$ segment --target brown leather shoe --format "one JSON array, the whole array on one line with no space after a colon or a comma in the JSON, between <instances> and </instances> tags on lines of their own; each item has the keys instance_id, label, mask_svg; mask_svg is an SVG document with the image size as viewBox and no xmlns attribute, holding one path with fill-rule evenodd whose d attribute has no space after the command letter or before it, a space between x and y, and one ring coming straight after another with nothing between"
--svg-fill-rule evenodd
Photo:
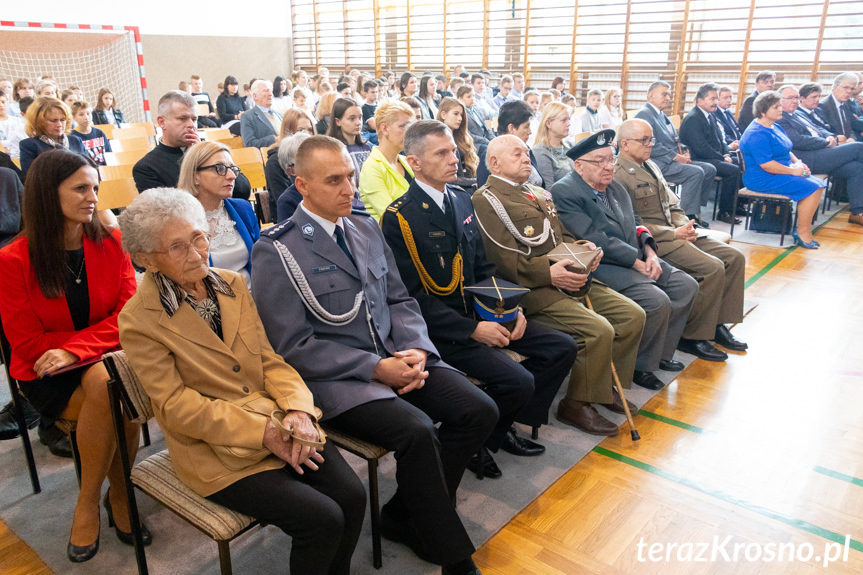
<instances>
[{"instance_id":1,"label":"brown leather shoe","mask_svg":"<svg viewBox=\"0 0 863 575\"><path fill-rule=\"evenodd\" d=\"M598 413L594 407L588 403L584 402L575 402L570 406L561 401L558 406L557 415L557 419L566 424L571 425L589 434L613 437L618 434L618 427Z\"/></svg>"},{"instance_id":2,"label":"brown leather shoe","mask_svg":"<svg viewBox=\"0 0 863 575\"><path fill-rule=\"evenodd\" d=\"M849 223L855 224L863 226L863 214L853 214L849 215Z\"/></svg>"},{"instance_id":3,"label":"brown leather shoe","mask_svg":"<svg viewBox=\"0 0 863 575\"><path fill-rule=\"evenodd\" d=\"M600 404L604 407L615 413L621 414L625 414L622 401L616 387L612 387L613 397L613 402L609 404ZM627 402L631 415L634 416L638 413L638 407L627 399Z\"/></svg>"}]
</instances>

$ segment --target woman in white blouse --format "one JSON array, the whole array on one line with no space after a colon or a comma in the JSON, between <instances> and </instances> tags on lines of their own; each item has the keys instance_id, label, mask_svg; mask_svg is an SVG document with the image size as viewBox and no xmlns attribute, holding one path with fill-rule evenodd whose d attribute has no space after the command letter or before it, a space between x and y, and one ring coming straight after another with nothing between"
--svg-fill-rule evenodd
<instances>
[{"instance_id":1,"label":"woman in white blouse","mask_svg":"<svg viewBox=\"0 0 863 575\"><path fill-rule=\"evenodd\" d=\"M260 237L260 228L253 209L247 200L232 198L234 183L241 170L233 162L229 147L218 142L206 141L194 145L186 153L183 160L177 187L189 192L196 197L205 209L210 231L210 266L238 272L250 285L251 257L252 244Z\"/></svg>"},{"instance_id":2,"label":"woman in white blouse","mask_svg":"<svg viewBox=\"0 0 863 575\"><path fill-rule=\"evenodd\" d=\"M611 88L605 94L603 100L603 104L599 111L599 120L603 129L613 129L616 131L625 118L623 111L620 107L622 95L622 91L618 88Z\"/></svg>"}]
</instances>

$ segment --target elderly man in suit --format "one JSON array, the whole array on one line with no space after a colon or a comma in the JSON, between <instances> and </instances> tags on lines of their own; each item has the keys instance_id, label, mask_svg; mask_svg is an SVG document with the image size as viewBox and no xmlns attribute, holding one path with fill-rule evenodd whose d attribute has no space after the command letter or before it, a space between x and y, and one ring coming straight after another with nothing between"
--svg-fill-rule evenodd
<instances>
[{"instance_id":1,"label":"elderly man in suit","mask_svg":"<svg viewBox=\"0 0 863 575\"><path fill-rule=\"evenodd\" d=\"M698 286L693 278L663 262L657 255L658 247L646 228L637 228L629 196L621 186L613 182L614 154L611 145L615 132L609 128L583 140L566 153L573 161L574 171L553 185L551 191L563 225L571 234L592 242L603 250L603 259L595 273L597 279L639 304L646 312L646 322L637 357L634 382L648 388L658 388L662 384L652 372L663 366L683 367L674 364L673 355L680 342ZM704 360L723 361L727 356L703 341L703 346L688 351L697 351Z\"/></svg>"},{"instance_id":2,"label":"elderly man in suit","mask_svg":"<svg viewBox=\"0 0 863 575\"><path fill-rule=\"evenodd\" d=\"M763 71L758 73L755 80L756 88L742 103L740 107L738 119L738 126L741 133L745 131L748 126L754 119L754 112L753 108L754 102L758 95L767 91L773 90L775 82L776 73L772 71Z\"/></svg>"},{"instance_id":3,"label":"elderly man in suit","mask_svg":"<svg viewBox=\"0 0 863 575\"><path fill-rule=\"evenodd\" d=\"M590 274L600 262L598 257L587 274L570 270L573 261L565 260L552 264L547 254L564 242L570 243L575 240L563 229L550 193L527 182L530 175L530 158L526 144L516 135L504 135L492 140L487 153L487 163L491 173L486 184L475 192L472 199L488 257L495 265L499 277L531 289L522 301L528 319L571 335L578 342L579 352L572 370L567 390L557 409L557 419L590 434L616 436L618 427L601 415L592 404L599 404L618 413L624 413L621 398L612 389L612 360L624 387L631 385L637 350L645 319L644 311L632 301L600 283L590 284ZM585 297L588 289L593 309L589 309Z\"/></svg>"},{"instance_id":4,"label":"elderly man in suit","mask_svg":"<svg viewBox=\"0 0 863 575\"><path fill-rule=\"evenodd\" d=\"M354 165L344 145L331 137L316 136L306 139L297 150L295 185L304 198L292 217L267 231L253 249L254 295L268 336L276 351L302 374L329 426L396 452L398 492L382 509L382 532L385 537L408 544L421 558L444 566L443 573L479 573L470 557L475 549L454 507L457 488L470 457L483 445L498 420L498 411L493 401L460 373L442 362L428 334L418 305L405 288L392 255L376 222L364 212L352 212Z\"/></svg>"},{"instance_id":5,"label":"elderly man in suit","mask_svg":"<svg viewBox=\"0 0 863 575\"><path fill-rule=\"evenodd\" d=\"M713 113L719 123L724 137L724 141L731 151L737 151L739 148L739 140L742 135L742 133L733 114L730 110L733 97L733 93L732 88L726 85L719 86L718 95L717 108Z\"/></svg>"},{"instance_id":6,"label":"elderly man in suit","mask_svg":"<svg viewBox=\"0 0 863 575\"><path fill-rule=\"evenodd\" d=\"M570 336L526 320L519 308L512 330L475 314L475 295L464 289L493 277L494 265L487 260L470 197L462 188L447 185L455 180L458 166L457 149L450 130L441 121L423 120L411 126L405 134L405 154L415 176L407 192L389 206L381 219L383 233L392 250L404 283L422 310L433 342L446 362L485 383L487 392L497 405L500 413L498 424L486 443L486 449L496 452L500 449L519 456L540 455L544 447L516 434L514 420L534 428L547 423L549 407L575 359L578 346ZM501 477L501 472L489 454L485 454L485 467L481 472L490 477ZM528 358L519 364L500 350L509 349ZM478 471L481 457L472 458L472 471Z\"/></svg>"},{"instance_id":7,"label":"elderly man in suit","mask_svg":"<svg viewBox=\"0 0 863 575\"><path fill-rule=\"evenodd\" d=\"M682 150L678 133L663 110L670 102L670 83L658 81L650 85L648 90L647 103L637 112L636 117L651 123L656 141L651 157L660 168L666 179L680 185L681 208L701 227L710 227L700 217L701 206L706 205L713 187L716 168L709 164L692 160L688 151Z\"/></svg>"},{"instance_id":8,"label":"elderly man in suit","mask_svg":"<svg viewBox=\"0 0 863 575\"><path fill-rule=\"evenodd\" d=\"M696 96L696 106L692 108L683 120L680 127L680 139L690 150L693 158L711 165L716 169L716 174L722 179L719 200L719 220L728 223L741 223L735 217L736 208L734 204L735 194L739 187L740 169L733 161L730 148L725 142L722 130L714 114L718 108L718 99L719 85L708 83L699 87Z\"/></svg>"},{"instance_id":9,"label":"elderly man in suit","mask_svg":"<svg viewBox=\"0 0 863 575\"><path fill-rule=\"evenodd\" d=\"M637 224L646 226L657 245L657 254L665 261L695 278L700 285L681 338L695 342L713 339L723 347L737 351L745 351L748 345L735 338L725 324L741 322L743 318L745 257L739 250L710 236L713 232L693 230L693 221L688 219L679 207L679 200L669 188L656 164L649 159L652 136L651 126L638 118L624 122L620 127L617 138L619 151L614 178L629 194Z\"/></svg>"},{"instance_id":10,"label":"elderly man in suit","mask_svg":"<svg viewBox=\"0 0 863 575\"><path fill-rule=\"evenodd\" d=\"M271 108L273 96L271 82L264 80L256 80L251 87L252 95L255 105L252 109L243 114L240 119L241 129L241 134L244 146L249 147L266 147L273 144L280 130L282 115Z\"/></svg>"},{"instance_id":11,"label":"elderly man in suit","mask_svg":"<svg viewBox=\"0 0 863 575\"><path fill-rule=\"evenodd\" d=\"M832 132L838 136L841 144L846 140L856 142L856 135L851 125L853 114L848 103L858 83L858 78L856 74L851 72L845 72L838 75L834 78L831 93L819 102L819 107Z\"/></svg>"},{"instance_id":12,"label":"elderly man in suit","mask_svg":"<svg viewBox=\"0 0 863 575\"><path fill-rule=\"evenodd\" d=\"M805 118L796 114L800 97L797 90L793 85L785 85L780 88L782 111L782 118L777 122L785 131L793 145L792 152L815 173L833 175L846 179L850 208L849 222L863 226L863 142L849 142L838 146L836 139L830 134L807 122Z\"/></svg>"}]
</instances>

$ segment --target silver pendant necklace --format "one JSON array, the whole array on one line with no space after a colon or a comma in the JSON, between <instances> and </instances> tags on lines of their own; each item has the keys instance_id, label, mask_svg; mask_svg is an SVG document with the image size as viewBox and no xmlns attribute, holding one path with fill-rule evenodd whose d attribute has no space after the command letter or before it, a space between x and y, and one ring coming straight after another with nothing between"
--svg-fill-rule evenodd
<instances>
[{"instance_id":1,"label":"silver pendant necklace","mask_svg":"<svg viewBox=\"0 0 863 575\"><path fill-rule=\"evenodd\" d=\"M70 267L67 262L67 267L74 278L76 284L81 284L82 280L82 275L84 267L84 260L83 257L78 271L76 275L75 270Z\"/></svg>"}]
</instances>

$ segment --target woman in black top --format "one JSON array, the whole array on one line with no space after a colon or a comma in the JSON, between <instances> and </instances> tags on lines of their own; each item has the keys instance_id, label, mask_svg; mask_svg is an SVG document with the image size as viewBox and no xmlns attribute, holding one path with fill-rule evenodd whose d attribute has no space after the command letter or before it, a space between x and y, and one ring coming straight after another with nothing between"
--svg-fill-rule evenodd
<instances>
[{"instance_id":1,"label":"woman in black top","mask_svg":"<svg viewBox=\"0 0 863 575\"><path fill-rule=\"evenodd\" d=\"M220 121L222 125L240 119L241 114L247 110L245 103L242 97L238 92L238 81L236 77L229 75L224 79L224 92L217 97L217 109Z\"/></svg>"}]
</instances>

